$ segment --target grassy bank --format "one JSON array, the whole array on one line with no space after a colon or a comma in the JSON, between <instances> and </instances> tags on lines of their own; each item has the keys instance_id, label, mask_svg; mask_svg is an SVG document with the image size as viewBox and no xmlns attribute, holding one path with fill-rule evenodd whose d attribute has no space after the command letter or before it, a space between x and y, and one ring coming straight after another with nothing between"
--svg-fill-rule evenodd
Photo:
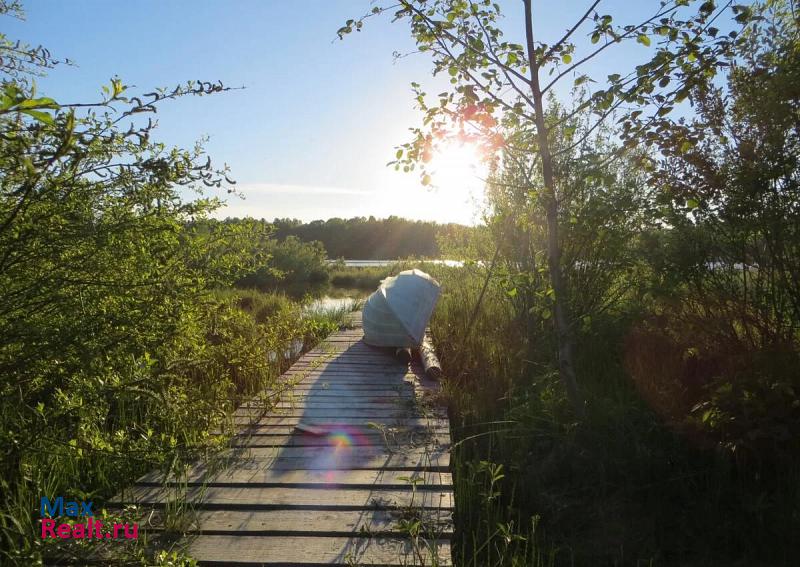
<instances>
[{"instance_id":1,"label":"grassy bank","mask_svg":"<svg viewBox=\"0 0 800 567\"><path fill-rule=\"evenodd\" d=\"M330 283L335 287L357 289L368 291L375 290L386 277L393 276L401 271L416 268L426 271L436 270L440 265L429 262L410 258L398 260L388 266L347 266L342 262L336 262L329 267Z\"/></svg>"},{"instance_id":2,"label":"grassy bank","mask_svg":"<svg viewBox=\"0 0 800 567\"><path fill-rule=\"evenodd\" d=\"M517 317L503 286L491 284L472 333L466 328L482 282L482 274L466 269L458 271L434 270L446 290L431 322L436 344L447 373L454 435L458 565L791 565L800 553L795 535L800 527L800 465L796 444L796 403L791 393L797 386L797 352L753 354L740 345L719 342L711 319L702 319L700 305L682 309L626 301L584 327L580 339L578 375L589 406L586 422L576 422L557 377L551 322ZM679 385L708 369L709 360L734 348L750 366L729 364L717 368L747 403L727 404L725 417L707 412L718 397L734 398L722 383L698 389L689 407L680 406ZM787 390L764 392L751 387L757 380ZM686 323L686 311L696 314L694 327ZM692 343L701 355L685 354ZM651 322L660 313L657 328Z\"/></svg>"},{"instance_id":3,"label":"grassy bank","mask_svg":"<svg viewBox=\"0 0 800 567\"><path fill-rule=\"evenodd\" d=\"M331 284L338 287L359 289L364 291L373 290L378 287L381 281L392 274L392 266L364 267L349 267L342 264L335 264L330 270L330 280Z\"/></svg>"}]
</instances>

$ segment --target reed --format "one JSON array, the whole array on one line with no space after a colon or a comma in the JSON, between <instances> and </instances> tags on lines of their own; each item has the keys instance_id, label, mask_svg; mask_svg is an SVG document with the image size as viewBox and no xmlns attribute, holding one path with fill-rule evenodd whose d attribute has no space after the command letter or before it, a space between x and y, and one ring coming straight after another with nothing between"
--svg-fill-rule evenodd
<instances>
[{"instance_id":1,"label":"reed","mask_svg":"<svg viewBox=\"0 0 800 567\"><path fill-rule=\"evenodd\" d=\"M346 322L345 310L305 312L300 304L278 294L226 289L213 291L198 311L183 320L181 328L164 342L160 350L110 369L123 377L113 397L64 402L74 404L73 409L59 414L41 406L35 409L14 407L0 399L0 424L7 432L24 417L34 424L37 435L27 436L12 459L5 459L0 488L5 503L0 514L0 562L4 564L34 565L53 552L81 563L98 548L76 541L69 545L39 538L38 514L33 513L41 496L67 495L77 499L93 500L96 510L135 479L154 468L177 472L189 461L210 458L225 442L225 437L211 434L216 429L226 430L232 411L243 401L270 387L301 351L307 349ZM191 561L177 553L160 551L143 537L138 544L114 545L110 561L149 565L191 565ZM182 515L178 509L171 524L182 526ZM76 428L75 416L80 417L81 428ZM19 463L18 471L10 467L13 462Z\"/></svg>"},{"instance_id":2,"label":"reed","mask_svg":"<svg viewBox=\"0 0 800 567\"><path fill-rule=\"evenodd\" d=\"M692 363L681 358L685 350L663 341L647 349L640 339L635 356L638 372L625 362L632 357L631 339L649 306L625 302L612 312L597 317L581 332L578 374L589 404L587 420L577 423L558 380L552 335L547 320L524 320L515 314L501 281L493 281L470 334L466 330L482 281L480 269L466 268L458 273L435 271L445 290L431 323L434 338L445 372L455 446L453 456L456 491L456 564L480 566L537 565L731 565L738 561L788 566L799 550L791 535L799 527L796 512L800 498L800 461L792 440L772 438L772 450L747 453L747 444L732 452L727 438L689 412L679 420L660 411L652 395L668 396L671 390L652 386L647 397L637 379L644 371L654 380L679 382ZM776 393L758 398L772 420L755 423L756 405L727 409L737 422L749 419L750 432L779 431L791 425L779 416L792 414ZM688 327L677 318L661 322L687 341L700 341L699 327L687 338ZM784 358L781 372L772 372L773 383L790 383ZM703 337L713 334L706 324ZM718 346L720 353L733 346Z\"/></svg>"}]
</instances>

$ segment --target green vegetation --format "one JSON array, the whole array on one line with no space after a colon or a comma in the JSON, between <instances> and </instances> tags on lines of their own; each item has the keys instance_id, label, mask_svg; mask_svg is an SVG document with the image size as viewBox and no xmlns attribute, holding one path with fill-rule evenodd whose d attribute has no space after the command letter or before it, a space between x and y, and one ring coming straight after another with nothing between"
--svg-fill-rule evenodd
<instances>
[{"instance_id":1,"label":"green vegetation","mask_svg":"<svg viewBox=\"0 0 800 567\"><path fill-rule=\"evenodd\" d=\"M391 275L393 271L392 266L382 266L348 267L341 264L335 264L331 267L330 278L330 282L337 287L359 289L367 291L376 289L382 280Z\"/></svg>"},{"instance_id":2,"label":"green vegetation","mask_svg":"<svg viewBox=\"0 0 800 567\"><path fill-rule=\"evenodd\" d=\"M630 298L594 320L579 334L578 373L588 404L586 421L577 422L557 377L550 321L520 314L509 302L508 289L501 279L493 279L471 334L466 327L485 275L476 271L467 278L462 270L436 272L446 291L431 323L438 351L447 371L456 448L455 461L459 565L579 564L729 565L746 558L747 563L789 565L796 552L798 485L797 417L789 391L797 388L797 351L783 354L794 359L767 362L743 352L731 366L746 365L716 376L706 369L723 352L742 347L741 342L714 343L710 337L721 329L700 315L691 333L686 332L684 313L667 316L654 335L642 330L642 310L658 310L659 302L642 304ZM724 403L725 421L705 418L707 409ZM695 397L690 402L681 397L690 383L697 382ZM699 349L695 359L686 355L688 343Z\"/></svg>"},{"instance_id":3,"label":"green vegetation","mask_svg":"<svg viewBox=\"0 0 800 567\"><path fill-rule=\"evenodd\" d=\"M295 237L289 237L282 241L277 241L269 237L259 255L263 258L268 258L267 262L234 283L239 288L255 288L263 291L274 290L283 290L296 295L303 295L309 291L309 287L324 286L330 279L325 250L319 242L303 243Z\"/></svg>"},{"instance_id":4,"label":"green vegetation","mask_svg":"<svg viewBox=\"0 0 800 567\"><path fill-rule=\"evenodd\" d=\"M434 72L446 72L453 87L429 104L420 84L414 86L424 118L412 141L398 149L396 168L419 169L426 184L431 155L446 142L475 143L495 157L487 184L487 227L476 229L390 219L334 219L306 224L288 220L208 219L218 202L201 191L229 185L226 171L213 168L201 149L172 149L154 141L153 124L142 118L173 99L222 93L224 85L196 82L135 97L115 78L94 103L65 103L36 93L32 77L58 64L46 50L18 44L0 34L0 391L0 562L34 564L53 550L37 536L33 504L42 495L68 494L102 503L147 469L179 470L186 461L214 456L237 404L270 386L300 349L346 324L347 306L327 310L293 300L326 283L365 290L403 269L419 266L439 279L445 292L430 324L447 376L445 387L455 436L456 564L473 567L538 565L793 565L800 556L800 233L800 34L792 0L772 0L747 6L686 0L659 3L653 20L626 26L590 9L556 45L534 42L532 1L523 0L526 46L503 40L498 7L490 2L400 0L391 4L395 21L408 22L418 49L433 56ZM547 98L548 89L581 69L571 34L588 26L590 57L625 40L653 49L644 65L612 75L592 92L588 75L576 75L570 102ZM409 260L388 267L354 268L325 264L327 255L367 258L457 255L471 259L459 269ZM129 560L145 564L181 562L165 542L117 549ZM80 561L91 551L80 543L58 548ZM168 510L168 531L181 532L181 509ZM0 0L0 14L16 14L17 3ZM364 19L348 21L340 35L362 28ZM420 523L405 525L419 547ZM368 18L390 10L378 2ZM670 115L684 101L684 117Z\"/></svg>"},{"instance_id":5,"label":"green vegetation","mask_svg":"<svg viewBox=\"0 0 800 567\"><path fill-rule=\"evenodd\" d=\"M438 243L441 238L467 240L473 229L455 224L440 224L432 222L414 221L392 216L386 219L365 218L361 217L346 219L334 218L306 223L291 219L275 219L272 224L275 229L275 237L279 240L294 236L305 242L320 241L330 258L361 259L392 259L412 257L431 258L439 258L443 254Z\"/></svg>"},{"instance_id":6,"label":"green vegetation","mask_svg":"<svg viewBox=\"0 0 800 567\"><path fill-rule=\"evenodd\" d=\"M393 217L385 220L356 218L347 220L335 219L302 224L298 221L278 219L271 223L249 219L204 220L197 228L203 232L218 232L228 230L242 230L254 237L247 244L248 258L256 264L234 283L238 288L285 292L294 297L302 297L308 294L326 292L329 283L338 288L356 289L365 291L375 289L382 279L397 272L396 267L386 266L347 266L342 262L329 263L328 258L335 257L351 259L392 259L419 257L439 257L445 246L462 248L479 229L460 226L410 221ZM241 254L240 249L222 246L227 254ZM407 260L397 265L411 265Z\"/></svg>"},{"instance_id":7,"label":"green vegetation","mask_svg":"<svg viewBox=\"0 0 800 567\"><path fill-rule=\"evenodd\" d=\"M269 255L252 253L252 243L266 242L267 234L256 224L226 225L203 221L219 203L213 198L184 199L183 194L226 184L226 171L213 169L199 146L190 151L167 147L154 140L153 123L142 118L169 100L222 92L222 84L194 83L135 97L115 78L96 102L73 104L44 97L34 91L32 76L57 64L46 50L19 44L0 34L0 376L0 491L4 504L0 514L0 563L37 564L53 542L38 537L37 504L41 496L67 495L93 501L96 508L147 469L177 467L184 461L212 453L225 439L214 435L240 401L267 387L290 364L284 354L293 352L299 343L308 346L341 324L341 314L304 313L301 306L282 296L232 289L230 285L261 267L313 279L323 258L318 247L302 246L292 240L266 248L281 264L269 264ZM170 554L151 549L117 547L145 564L170 561ZM0 12L15 14L16 4L1 2ZM89 552L86 545L59 551Z\"/></svg>"},{"instance_id":8,"label":"green vegetation","mask_svg":"<svg viewBox=\"0 0 800 567\"><path fill-rule=\"evenodd\" d=\"M355 289L365 292L375 290L385 278L396 275L401 271L415 268L427 271L435 270L437 264L423 260L415 260L411 258L397 260L389 265L381 266L346 266L341 262L336 262L330 265L330 283L338 288Z\"/></svg>"},{"instance_id":9,"label":"green vegetation","mask_svg":"<svg viewBox=\"0 0 800 567\"><path fill-rule=\"evenodd\" d=\"M475 566L554 565L793 565L800 556L800 400L800 198L798 150L800 60L795 2L779 0L742 5L710 2L653 2L653 18L619 24L593 1L556 44L535 42L533 23L538 11L531 0L520 3L521 29L508 31L495 3L402 0L374 6L369 14L340 28L340 37L363 28L367 20L385 13L407 25L419 51L430 54L434 72L449 75L451 87L434 97L412 84L423 119L412 140L398 148L394 167L419 171L423 185L431 182L432 158L447 143L474 143L494 157L489 180L488 239L469 243L474 262L461 270L432 269L446 290L431 325L446 370L455 433L457 564ZM583 74L582 64L623 41L642 45L644 63L601 79ZM562 82L573 81L572 100L560 101L548 93Z\"/></svg>"}]
</instances>

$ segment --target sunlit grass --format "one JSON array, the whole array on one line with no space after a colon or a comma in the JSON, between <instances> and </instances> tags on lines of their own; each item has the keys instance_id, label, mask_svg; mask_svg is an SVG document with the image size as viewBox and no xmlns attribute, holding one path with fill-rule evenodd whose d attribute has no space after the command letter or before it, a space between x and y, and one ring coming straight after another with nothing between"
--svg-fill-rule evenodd
<instances>
[{"instance_id":1,"label":"sunlit grass","mask_svg":"<svg viewBox=\"0 0 800 567\"><path fill-rule=\"evenodd\" d=\"M623 346L635 318L621 309L594 320L590 332L581 335L577 372L590 407L585 424L575 421L556 370L551 322L518 320L499 281L492 283L471 333L466 330L483 279L479 269L448 272L433 269L431 273L443 283L444 294L431 321L434 340L445 371L454 440L453 463L456 498L456 564L473 566L629 564L660 565L724 565L738 557L774 557L777 565L791 554L785 535L798 497L798 456L783 452L772 453L774 471L758 470L758 463L731 453L707 427L703 443L659 414L644 399L624 367ZM655 378L662 369L676 367L656 355L647 360L637 359ZM752 506L762 498L770 498L770 516Z\"/></svg>"}]
</instances>

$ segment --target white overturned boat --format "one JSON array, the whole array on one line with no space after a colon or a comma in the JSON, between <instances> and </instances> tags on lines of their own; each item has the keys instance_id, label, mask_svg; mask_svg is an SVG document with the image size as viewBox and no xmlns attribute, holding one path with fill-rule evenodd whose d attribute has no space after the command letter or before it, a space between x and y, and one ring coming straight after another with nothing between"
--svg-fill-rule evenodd
<instances>
[{"instance_id":1,"label":"white overturned boat","mask_svg":"<svg viewBox=\"0 0 800 567\"><path fill-rule=\"evenodd\" d=\"M364 342L375 346L394 347L418 347L423 341L426 328L441 292L439 283L425 272L414 269L400 272L397 276L386 278L377 290L367 300L363 310Z\"/></svg>"}]
</instances>

